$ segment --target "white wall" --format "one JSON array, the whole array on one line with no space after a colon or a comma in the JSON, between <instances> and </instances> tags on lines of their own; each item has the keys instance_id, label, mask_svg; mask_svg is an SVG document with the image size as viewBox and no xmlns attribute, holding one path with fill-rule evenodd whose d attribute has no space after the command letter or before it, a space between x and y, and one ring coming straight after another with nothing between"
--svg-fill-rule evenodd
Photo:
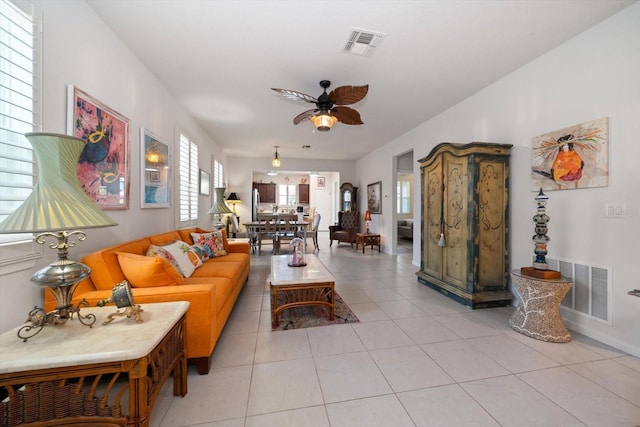
<instances>
[{"instance_id":1,"label":"white wall","mask_svg":"<svg viewBox=\"0 0 640 427\"><path fill-rule=\"evenodd\" d=\"M83 1L54 1L39 0L35 2L42 12L44 24L43 43L43 69L42 130L47 132L66 133L66 93L68 84L72 84L95 97L131 120L130 145L130 198L128 210L108 211L109 215L120 224L115 227L87 231L87 240L70 250L70 256L77 260L87 253L121 241L176 228L176 196L172 194L171 209L140 209L140 172L139 141L140 127L146 128L169 143L173 151L173 189L177 188L176 182L177 172L177 135L180 130L199 143L200 168L211 171L213 153L223 152L195 123L161 84L95 14ZM44 256L33 269L6 274L6 269L0 272L0 333L23 323L29 310L36 304L42 305L42 290L31 285L29 279L35 270L55 259L52 249L44 248ZM212 201L210 197L200 196L200 212L206 212ZM200 225L206 226L211 220L205 215L201 215ZM5 255L11 248L3 248ZM217 158L224 163L226 158Z\"/></svg>"},{"instance_id":2,"label":"white wall","mask_svg":"<svg viewBox=\"0 0 640 427\"><path fill-rule=\"evenodd\" d=\"M439 142L462 142L481 141L512 144L510 196L510 260L512 269L531 264L534 204L530 182L531 140L535 136L605 116L609 117L610 166L609 187L548 192L549 236L549 256L579 261L588 265L609 266L613 273L613 326L568 313L563 314L571 328L640 357L640 299L627 295L628 290L638 287L640 270L637 258L640 235L640 194L636 186L640 179L640 142L640 3L637 3L569 41L367 156L357 162L358 186L382 179L383 215L373 216L373 228L382 232L384 241L393 234L392 209L388 195L392 181L392 157L413 148L416 161L422 158ZM604 218L604 204L613 202L626 204L627 216L623 219ZM420 191L415 191L414 217L417 225L421 216ZM417 161L414 167L416 189L420 186L420 171ZM414 246L414 264L419 266L420 244ZM413 240L420 242L420 229L416 226ZM391 247L386 245L383 250L390 253Z\"/></svg>"}]
</instances>

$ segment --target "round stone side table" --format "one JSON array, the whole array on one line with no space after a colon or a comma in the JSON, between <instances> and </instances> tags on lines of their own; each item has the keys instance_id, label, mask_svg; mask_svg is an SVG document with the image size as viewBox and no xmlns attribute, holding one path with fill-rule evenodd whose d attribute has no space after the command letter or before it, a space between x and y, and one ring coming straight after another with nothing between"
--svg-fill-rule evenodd
<instances>
[{"instance_id":1,"label":"round stone side table","mask_svg":"<svg viewBox=\"0 0 640 427\"><path fill-rule=\"evenodd\" d=\"M559 310L561 302L573 285L572 280L564 277L552 280L542 279L524 275L518 270L512 270L511 277L515 288L520 296L520 303L509 321L509 326L518 332L528 336L542 341L563 343L571 341L571 336L562 319Z\"/></svg>"}]
</instances>

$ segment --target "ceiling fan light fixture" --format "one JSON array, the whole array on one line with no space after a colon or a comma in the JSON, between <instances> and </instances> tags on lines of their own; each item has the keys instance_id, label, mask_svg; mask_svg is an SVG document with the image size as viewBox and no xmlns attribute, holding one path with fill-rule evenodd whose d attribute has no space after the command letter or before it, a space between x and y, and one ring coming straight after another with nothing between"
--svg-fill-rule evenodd
<instances>
[{"instance_id":1,"label":"ceiling fan light fixture","mask_svg":"<svg viewBox=\"0 0 640 427\"><path fill-rule=\"evenodd\" d=\"M323 132L329 131L334 124L337 123L338 119L327 112L321 112L320 114L310 117L310 120L314 125L317 130Z\"/></svg>"},{"instance_id":2,"label":"ceiling fan light fixture","mask_svg":"<svg viewBox=\"0 0 640 427\"><path fill-rule=\"evenodd\" d=\"M277 150L279 146L274 146L276 150L274 156L274 157L272 160L272 167L277 168L278 168L281 166L281 162Z\"/></svg>"}]
</instances>

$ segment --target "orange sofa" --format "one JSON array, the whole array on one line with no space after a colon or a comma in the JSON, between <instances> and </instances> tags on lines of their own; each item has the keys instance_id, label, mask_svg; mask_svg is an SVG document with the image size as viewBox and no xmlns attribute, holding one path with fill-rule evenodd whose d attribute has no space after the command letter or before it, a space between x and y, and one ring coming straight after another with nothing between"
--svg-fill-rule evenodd
<instances>
[{"instance_id":1,"label":"orange sofa","mask_svg":"<svg viewBox=\"0 0 640 427\"><path fill-rule=\"evenodd\" d=\"M209 259L196 269L190 277L184 278L182 284L148 287L132 287L134 302L141 305L144 310L144 303L151 303L175 301L187 301L191 304L186 317L187 355L190 363L195 364L200 374L209 373L212 352L235 303L238 296L248 278L250 267L249 242L228 242L223 229L223 240L227 255ZM86 255L81 261L92 269L91 277L80 283L75 291L73 301L74 305L85 298L90 306L95 306L99 300L109 298L112 294L112 287L126 278L120 266L116 252L124 252L139 255L145 255L150 245L160 245L180 240L192 245L191 232L204 233L208 231L197 228L176 230L146 237L112 246ZM45 308L48 312L56 307L55 301L51 292L45 290Z\"/></svg>"}]
</instances>

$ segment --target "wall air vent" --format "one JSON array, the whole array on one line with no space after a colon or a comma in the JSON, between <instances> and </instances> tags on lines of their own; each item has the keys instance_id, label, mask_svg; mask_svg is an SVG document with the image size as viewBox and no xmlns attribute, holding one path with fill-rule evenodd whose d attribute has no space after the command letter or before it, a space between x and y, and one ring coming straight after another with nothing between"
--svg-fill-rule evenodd
<instances>
[{"instance_id":1,"label":"wall air vent","mask_svg":"<svg viewBox=\"0 0 640 427\"><path fill-rule=\"evenodd\" d=\"M561 307L610 325L612 324L612 281L611 268L604 266L595 266L564 259L557 259L546 257L550 269L560 271L562 275L573 279L574 285L561 303Z\"/></svg>"},{"instance_id":2,"label":"wall air vent","mask_svg":"<svg viewBox=\"0 0 640 427\"><path fill-rule=\"evenodd\" d=\"M361 56L371 56L376 48L380 43L385 35L386 34L361 29L353 28L348 37L343 52L349 53Z\"/></svg>"}]
</instances>

